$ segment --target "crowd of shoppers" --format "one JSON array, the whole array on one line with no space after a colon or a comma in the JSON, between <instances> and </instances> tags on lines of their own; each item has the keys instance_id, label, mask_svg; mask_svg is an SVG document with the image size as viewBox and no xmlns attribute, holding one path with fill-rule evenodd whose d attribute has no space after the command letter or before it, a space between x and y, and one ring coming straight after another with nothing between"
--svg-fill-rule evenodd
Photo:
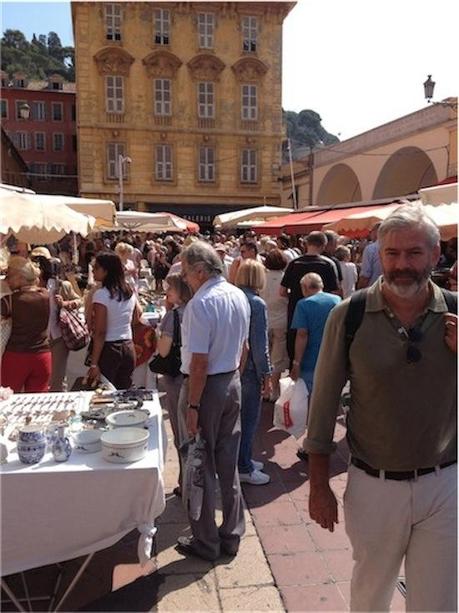
<instances>
[{"instance_id":1,"label":"crowd of shoppers","mask_svg":"<svg viewBox=\"0 0 459 613\"><path fill-rule=\"evenodd\" d=\"M61 308L83 310L93 339L88 354L90 364L86 379L95 383L102 375L118 389L130 388L136 361L132 330L142 314L139 299L141 283L150 278L151 291L165 295L166 313L158 328L157 355L165 358L175 352L181 365L177 374L162 374L166 405L181 466L175 496L183 496L183 447L199 433L207 448L201 472L203 494L202 509L198 521L190 515L191 537L179 539L178 547L185 553L215 561L221 553L236 554L245 528L240 484L262 486L271 480L261 461L253 456L253 444L260 418L263 398L272 402L279 398L281 377L302 378L312 396L311 415L303 459L312 454L311 518L330 530L337 517L332 494L326 487L323 456L331 452L334 423L340 395L350 367L352 399L349 431L354 470L352 499L355 503L346 520L351 527L353 545L359 556L355 580L370 587L360 591L353 587L353 603L369 610L385 607L401 556L394 553L379 595L372 594L377 564L369 564L367 545L357 538L355 527L366 512L357 489L361 470L371 477L373 468L387 472L388 481L396 471L441 471L452 465L448 402L442 408L442 434L426 436L435 429L428 415L429 390L416 391L412 364L423 362L436 372L436 366L429 356L438 354L445 386L444 373L450 373L457 320L447 315L443 299L428 277L440 254L438 237L426 218L408 206L373 229L364 250L335 233L315 231L295 242L287 236L257 238L252 231L241 237L220 233L200 237L106 234L94 240L78 240L78 269L73 271L65 242L31 249L25 244L15 244L5 272L10 293L1 299L1 317L11 319L11 334L2 359L2 383L17 391L65 390L65 370L68 353L58 321ZM347 356L344 315L357 288L369 287L361 335ZM423 408L416 449L398 448L397 418L409 407L412 417L420 402ZM457 258L450 243L442 256L449 264L449 288L457 290ZM223 523L218 527L215 522L217 477L222 497ZM389 445L374 440L373 420L379 419ZM378 352L368 325L376 319L383 353ZM414 290L422 291L426 300L411 309ZM386 406L384 402L387 379L395 383ZM373 488L375 500L386 497L384 486ZM403 416L404 438L409 440L409 420ZM384 544L375 526L375 542L381 552ZM409 396L404 390L402 382L410 381ZM367 416L365 407L375 407L373 412ZM430 381L425 372L419 381ZM408 538L400 530L397 539Z\"/></svg>"}]
</instances>

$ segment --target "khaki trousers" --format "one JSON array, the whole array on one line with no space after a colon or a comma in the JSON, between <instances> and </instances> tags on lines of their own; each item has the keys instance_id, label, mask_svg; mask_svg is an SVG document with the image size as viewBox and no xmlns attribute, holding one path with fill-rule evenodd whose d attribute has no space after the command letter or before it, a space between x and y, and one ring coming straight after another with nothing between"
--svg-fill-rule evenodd
<instances>
[{"instance_id":1,"label":"khaki trousers","mask_svg":"<svg viewBox=\"0 0 459 613\"><path fill-rule=\"evenodd\" d=\"M68 359L69 351L64 342L62 337L51 340L50 347L52 358L52 370L50 382L50 391L55 392L60 392L64 391L64 380L66 376L67 363Z\"/></svg>"},{"instance_id":2,"label":"khaki trousers","mask_svg":"<svg viewBox=\"0 0 459 613\"><path fill-rule=\"evenodd\" d=\"M405 560L406 598L406 611L457 611L457 464L411 481L386 480L370 476L353 465L349 465L348 482L344 497L345 527L353 548L353 558L355 562L351 584L351 611L388 611L401 565Z\"/></svg>"}]
</instances>

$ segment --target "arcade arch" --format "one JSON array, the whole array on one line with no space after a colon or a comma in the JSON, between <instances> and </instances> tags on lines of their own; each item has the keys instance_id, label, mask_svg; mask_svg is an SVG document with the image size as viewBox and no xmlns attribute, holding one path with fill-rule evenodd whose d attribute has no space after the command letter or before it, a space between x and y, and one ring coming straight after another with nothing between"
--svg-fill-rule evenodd
<instances>
[{"instance_id":1,"label":"arcade arch","mask_svg":"<svg viewBox=\"0 0 459 613\"><path fill-rule=\"evenodd\" d=\"M392 154L385 163L380 172L374 188L373 199L387 198L407 195L417 191L421 188L436 184L438 181L437 174L431 159L423 150L417 147L403 147Z\"/></svg>"},{"instance_id":2,"label":"arcade arch","mask_svg":"<svg viewBox=\"0 0 459 613\"><path fill-rule=\"evenodd\" d=\"M362 200L362 195L359 180L356 174L352 168L346 164L341 163L333 166L326 174L321 183L317 197L316 205L321 205L334 204L350 202L356 202Z\"/></svg>"}]
</instances>

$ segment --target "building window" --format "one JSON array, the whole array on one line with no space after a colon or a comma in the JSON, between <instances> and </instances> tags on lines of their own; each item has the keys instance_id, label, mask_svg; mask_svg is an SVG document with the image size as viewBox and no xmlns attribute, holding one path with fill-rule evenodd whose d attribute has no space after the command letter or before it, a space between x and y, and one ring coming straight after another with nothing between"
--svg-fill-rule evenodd
<instances>
[{"instance_id":1,"label":"building window","mask_svg":"<svg viewBox=\"0 0 459 613\"><path fill-rule=\"evenodd\" d=\"M53 90L63 90L63 83L57 81L53 81L51 85Z\"/></svg>"},{"instance_id":2,"label":"building window","mask_svg":"<svg viewBox=\"0 0 459 613\"><path fill-rule=\"evenodd\" d=\"M16 116L16 120L22 120L23 118L21 116L20 108L27 103L25 100L16 100L15 102Z\"/></svg>"},{"instance_id":3,"label":"building window","mask_svg":"<svg viewBox=\"0 0 459 613\"><path fill-rule=\"evenodd\" d=\"M32 104L32 118L35 120L39 121L43 121L46 119L45 106L45 102L43 101L34 101Z\"/></svg>"},{"instance_id":4,"label":"building window","mask_svg":"<svg viewBox=\"0 0 459 613\"><path fill-rule=\"evenodd\" d=\"M54 133L53 136L53 151L63 151L64 149L64 134L60 133Z\"/></svg>"},{"instance_id":5,"label":"building window","mask_svg":"<svg viewBox=\"0 0 459 613\"><path fill-rule=\"evenodd\" d=\"M8 101L4 99L1 99L0 101L1 113L1 118L4 119L8 119Z\"/></svg>"},{"instance_id":6,"label":"building window","mask_svg":"<svg viewBox=\"0 0 459 613\"><path fill-rule=\"evenodd\" d=\"M241 183L257 183L257 150L253 149L243 149L241 159Z\"/></svg>"},{"instance_id":7,"label":"building window","mask_svg":"<svg viewBox=\"0 0 459 613\"><path fill-rule=\"evenodd\" d=\"M116 143L112 142L107 144L107 177L110 179L118 179L119 155L125 156L125 145L122 143ZM123 164L123 178L126 179L127 177L127 164Z\"/></svg>"},{"instance_id":8,"label":"building window","mask_svg":"<svg viewBox=\"0 0 459 613\"><path fill-rule=\"evenodd\" d=\"M212 147L200 147L199 152L199 170L198 174L200 182L211 182L215 181L215 149Z\"/></svg>"},{"instance_id":9,"label":"building window","mask_svg":"<svg viewBox=\"0 0 459 613\"><path fill-rule=\"evenodd\" d=\"M45 150L46 140L46 136L44 132L35 132L35 150L38 151L43 151Z\"/></svg>"},{"instance_id":10,"label":"building window","mask_svg":"<svg viewBox=\"0 0 459 613\"><path fill-rule=\"evenodd\" d=\"M54 102L52 104L52 120L55 121L62 121L63 119L63 103L59 102L58 103Z\"/></svg>"},{"instance_id":11,"label":"building window","mask_svg":"<svg viewBox=\"0 0 459 613\"><path fill-rule=\"evenodd\" d=\"M214 118L215 114L215 107L214 86L213 82L206 81L198 83L198 118Z\"/></svg>"},{"instance_id":12,"label":"building window","mask_svg":"<svg viewBox=\"0 0 459 613\"><path fill-rule=\"evenodd\" d=\"M200 48L205 48L210 49L214 47L214 37L215 21L213 13L198 13L198 42Z\"/></svg>"},{"instance_id":13,"label":"building window","mask_svg":"<svg viewBox=\"0 0 459 613\"><path fill-rule=\"evenodd\" d=\"M124 113L124 81L122 76L106 76L106 111L112 113Z\"/></svg>"},{"instance_id":14,"label":"building window","mask_svg":"<svg viewBox=\"0 0 459 613\"><path fill-rule=\"evenodd\" d=\"M60 163L50 163L52 164L48 164L48 174L51 175L64 175L65 173L65 165Z\"/></svg>"},{"instance_id":15,"label":"building window","mask_svg":"<svg viewBox=\"0 0 459 613\"><path fill-rule=\"evenodd\" d=\"M17 88L25 88L25 79L21 78L14 80L14 86Z\"/></svg>"},{"instance_id":16,"label":"building window","mask_svg":"<svg viewBox=\"0 0 459 613\"><path fill-rule=\"evenodd\" d=\"M257 18L253 16L244 16L242 19L243 47L243 51L250 52L255 52L257 48Z\"/></svg>"},{"instance_id":17,"label":"building window","mask_svg":"<svg viewBox=\"0 0 459 613\"><path fill-rule=\"evenodd\" d=\"M170 42L170 11L167 9L155 9L154 14L155 37L154 39L156 44L164 45L168 45Z\"/></svg>"},{"instance_id":18,"label":"building window","mask_svg":"<svg viewBox=\"0 0 459 613\"><path fill-rule=\"evenodd\" d=\"M29 149L30 147L30 134L26 132L16 132L16 135L15 144L18 149L19 150L24 151Z\"/></svg>"},{"instance_id":19,"label":"building window","mask_svg":"<svg viewBox=\"0 0 459 613\"><path fill-rule=\"evenodd\" d=\"M33 174L39 175L38 180L41 181L46 180L47 170L47 165L44 163L32 163L30 167L32 175Z\"/></svg>"},{"instance_id":20,"label":"building window","mask_svg":"<svg viewBox=\"0 0 459 613\"><path fill-rule=\"evenodd\" d=\"M105 14L106 36L106 40L117 41L121 41L121 4L115 3L105 3Z\"/></svg>"},{"instance_id":21,"label":"building window","mask_svg":"<svg viewBox=\"0 0 459 613\"><path fill-rule=\"evenodd\" d=\"M257 120L258 113L257 112L257 85L242 85L241 90L241 118L244 120Z\"/></svg>"},{"instance_id":22,"label":"building window","mask_svg":"<svg viewBox=\"0 0 459 613\"><path fill-rule=\"evenodd\" d=\"M171 181L173 178L172 151L172 147L166 144L162 144L155 147L155 177L157 181Z\"/></svg>"},{"instance_id":23,"label":"building window","mask_svg":"<svg viewBox=\"0 0 459 613\"><path fill-rule=\"evenodd\" d=\"M155 115L162 115L171 116L171 81L168 79L155 79L154 84L154 111Z\"/></svg>"}]
</instances>

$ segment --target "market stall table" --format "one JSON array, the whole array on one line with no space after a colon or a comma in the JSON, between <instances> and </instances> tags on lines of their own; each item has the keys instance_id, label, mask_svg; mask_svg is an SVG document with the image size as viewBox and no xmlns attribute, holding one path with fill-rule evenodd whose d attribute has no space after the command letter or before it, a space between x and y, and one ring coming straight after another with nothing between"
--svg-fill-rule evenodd
<instances>
[{"instance_id":1,"label":"market stall table","mask_svg":"<svg viewBox=\"0 0 459 613\"><path fill-rule=\"evenodd\" d=\"M103 459L101 453L84 454L74 451L67 462L57 464L49 451L38 464L28 465L20 463L15 450L9 450L8 463L1 466L2 510L1 524L2 534L1 572L3 577L26 570L86 555L86 560L56 607L58 610L95 552L111 546L136 527L140 533L138 548L139 561L144 566L148 564L152 542L156 530L154 521L165 509L165 498L162 474L166 442L158 394L155 390L152 401L145 401L144 406L151 412L148 424L150 435L148 452L144 458L131 464L112 464ZM2 578L2 587L11 596L7 583ZM19 396L31 398L31 394Z\"/></svg>"}]
</instances>

